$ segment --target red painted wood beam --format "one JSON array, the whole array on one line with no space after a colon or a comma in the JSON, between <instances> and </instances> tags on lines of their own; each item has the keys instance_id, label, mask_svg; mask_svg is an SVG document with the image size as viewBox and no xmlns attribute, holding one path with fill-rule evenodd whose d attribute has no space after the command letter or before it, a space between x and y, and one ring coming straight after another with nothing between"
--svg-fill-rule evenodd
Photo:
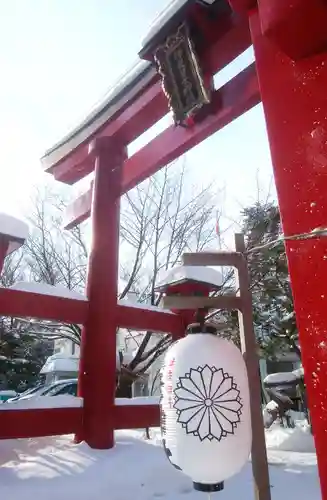
<instances>
[{"instance_id":1,"label":"red painted wood beam","mask_svg":"<svg viewBox=\"0 0 327 500\"><path fill-rule=\"evenodd\" d=\"M0 315L6 316L25 317L30 317L48 320L53 320L70 323L84 324L88 310L88 302L84 301L59 297L42 295L29 292L5 289L0 289ZM148 309L138 308L126 305L118 305L118 324L123 328L133 328L143 330L151 330L155 332L165 332L173 335L179 335L183 326L180 316L176 314L171 314L164 312L158 308L158 311Z\"/></svg>"},{"instance_id":2,"label":"red painted wood beam","mask_svg":"<svg viewBox=\"0 0 327 500\"><path fill-rule=\"evenodd\" d=\"M14 317L29 317L47 320L54 320L67 323L83 324L85 322L88 310L88 302L86 301L45 295L22 291L0 288L0 315Z\"/></svg>"},{"instance_id":3,"label":"red painted wood beam","mask_svg":"<svg viewBox=\"0 0 327 500\"><path fill-rule=\"evenodd\" d=\"M254 64L252 64L225 85L215 92L213 98L213 105L217 111L190 129L172 126L168 128L125 162L123 172L121 194L123 194L190 149L237 118L260 102L261 98ZM85 220L90 216L92 193L91 188L67 207L65 218L65 228L70 229Z\"/></svg>"},{"instance_id":4,"label":"red painted wood beam","mask_svg":"<svg viewBox=\"0 0 327 500\"><path fill-rule=\"evenodd\" d=\"M89 218L91 214L91 210L93 195L93 183L91 182L89 189L74 200L71 204L67 206L64 213L64 217L63 221L64 229L68 230L73 228L77 226L85 221Z\"/></svg>"},{"instance_id":5,"label":"red painted wood beam","mask_svg":"<svg viewBox=\"0 0 327 500\"><path fill-rule=\"evenodd\" d=\"M128 405L124 406L114 406L114 421L116 430L123 429L131 429L151 427L156 427L160 425L160 405Z\"/></svg>"},{"instance_id":6,"label":"red painted wood beam","mask_svg":"<svg viewBox=\"0 0 327 500\"><path fill-rule=\"evenodd\" d=\"M83 411L83 407L79 408L64 408L13 410L0 410L0 439L15 439L32 438L45 436L71 434L79 431L82 425Z\"/></svg>"},{"instance_id":7,"label":"red painted wood beam","mask_svg":"<svg viewBox=\"0 0 327 500\"><path fill-rule=\"evenodd\" d=\"M94 137L115 136L124 144L129 144L153 125L168 112L167 100L162 91L161 85L155 77L150 87L136 97L134 101L124 102L122 110L116 112L104 126L97 130L95 134L90 135L87 141L76 147L74 151L57 163L49 166L47 158L43 159L46 171L54 175L55 179L69 184L73 184L93 171L94 163L89 155L89 143ZM247 19L241 19L227 18L219 40L210 47L203 57L203 67L207 73L214 74L219 71L251 45L251 38Z\"/></svg>"},{"instance_id":8,"label":"red painted wood beam","mask_svg":"<svg viewBox=\"0 0 327 500\"><path fill-rule=\"evenodd\" d=\"M73 184L87 175L94 170L94 163L88 153L90 140L96 137L98 138L106 136L111 137L115 136L120 143L127 144L132 142L148 128L152 126L168 112L166 98L162 91L160 82L156 81L148 88L132 103L119 114L115 114L112 119L85 142L76 148L70 155L66 157L56 165L45 170L53 174L56 180L69 184Z\"/></svg>"},{"instance_id":9,"label":"red painted wood beam","mask_svg":"<svg viewBox=\"0 0 327 500\"><path fill-rule=\"evenodd\" d=\"M215 112L207 117L204 121L197 124L190 129L172 126L167 129L134 155L128 159L124 166L122 184L122 195L159 170L210 136L230 123L260 102L260 93L254 63L213 94L212 106Z\"/></svg>"},{"instance_id":10,"label":"red painted wood beam","mask_svg":"<svg viewBox=\"0 0 327 500\"><path fill-rule=\"evenodd\" d=\"M181 316L177 314L170 314L159 309L156 311L151 309L141 308L124 305L117 305L118 312L117 313L118 317L117 322L120 327L143 331L147 331L147 330L160 333L170 333L173 337L180 338L181 334L184 333L184 327Z\"/></svg>"},{"instance_id":11,"label":"red painted wood beam","mask_svg":"<svg viewBox=\"0 0 327 500\"><path fill-rule=\"evenodd\" d=\"M82 428L83 414L83 407L79 408L60 408L44 409L8 410L0 411L0 440L7 439L19 439L80 433ZM160 425L160 409L159 405L128 405L124 406L114 406L114 429L127 429L151 427Z\"/></svg>"}]
</instances>

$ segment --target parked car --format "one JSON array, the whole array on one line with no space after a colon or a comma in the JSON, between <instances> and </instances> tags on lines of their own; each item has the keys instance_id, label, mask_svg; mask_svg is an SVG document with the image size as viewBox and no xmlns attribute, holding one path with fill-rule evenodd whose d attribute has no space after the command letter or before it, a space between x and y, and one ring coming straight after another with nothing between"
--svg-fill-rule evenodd
<instances>
[{"instance_id":1,"label":"parked car","mask_svg":"<svg viewBox=\"0 0 327 500\"><path fill-rule=\"evenodd\" d=\"M43 385L45 384L40 384L27 390L22 393L16 393L16 395L14 397L8 398L6 402L13 402L17 401L22 398L27 396L30 394L36 393L38 391L45 386Z\"/></svg>"},{"instance_id":2,"label":"parked car","mask_svg":"<svg viewBox=\"0 0 327 500\"><path fill-rule=\"evenodd\" d=\"M50 396L64 395L68 395L77 396L77 379L67 379L58 381L50 385L44 385L35 387L19 395L14 398L7 400L7 403L11 403L19 401L26 400L37 397Z\"/></svg>"}]
</instances>

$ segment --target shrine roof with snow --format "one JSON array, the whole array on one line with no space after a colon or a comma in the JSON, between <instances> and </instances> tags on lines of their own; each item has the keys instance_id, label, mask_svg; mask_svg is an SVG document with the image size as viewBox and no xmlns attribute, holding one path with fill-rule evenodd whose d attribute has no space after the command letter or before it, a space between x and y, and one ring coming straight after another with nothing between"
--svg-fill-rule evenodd
<instances>
[{"instance_id":1,"label":"shrine roof with snow","mask_svg":"<svg viewBox=\"0 0 327 500\"><path fill-rule=\"evenodd\" d=\"M59 141L46 151L41 160L44 167L49 173L52 173L52 168L66 157L86 141L90 139L110 121L120 114L125 109L148 88L156 82L159 78L155 66L151 61L145 60L139 60L134 66L118 79L117 83L112 86L104 97L99 101L85 118L81 122ZM153 42L161 31L164 26L171 28L171 19L175 23L183 19L186 10L196 3L207 5L217 4L218 7L222 6L222 12L225 11L228 4L227 0L173 0L157 17L154 21L147 34L141 44L141 49L139 54L142 59L148 59L143 54L149 44Z\"/></svg>"}]
</instances>

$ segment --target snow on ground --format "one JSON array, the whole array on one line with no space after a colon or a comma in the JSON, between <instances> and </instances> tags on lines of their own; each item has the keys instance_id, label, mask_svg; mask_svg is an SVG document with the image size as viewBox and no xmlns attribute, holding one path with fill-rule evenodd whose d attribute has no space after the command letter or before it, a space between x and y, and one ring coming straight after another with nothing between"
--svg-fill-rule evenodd
<instances>
[{"instance_id":1,"label":"snow on ground","mask_svg":"<svg viewBox=\"0 0 327 500\"><path fill-rule=\"evenodd\" d=\"M266 430L266 440L267 448L273 450L298 452L307 453L315 453L315 449L313 437L310 431L310 427L305 420L295 420L295 428L291 428L283 427L277 422L274 423L271 428Z\"/></svg>"},{"instance_id":2,"label":"snow on ground","mask_svg":"<svg viewBox=\"0 0 327 500\"><path fill-rule=\"evenodd\" d=\"M57 395L53 397L41 394L37 396L35 395L28 399L18 400L5 404L0 407L0 411L24 410L29 409L39 409L62 408L73 408L82 407L84 402L82 398L66 394L64 395ZM152 405L158 405L160 398L155 396L146 397L124 398L118 398L114 401L116 406Z\"/></svg>"},{"instance_id":3,"label":"snow on ground","mask_svg":"<svg viewBox=\"0 0 327 500\"><path fill-rule=\"evenodd\" d=\"M166 458L161 447L159 429L151 429L151 441L144 440L144 431L117 431L116 436L116 446L112 451L94 451L84 444L76 445L72 443L72 436L23 440L0 441L0 497L10 500L34 500L39 497L48 500L139 500L159 499L176 500L207 500L207 495L193 491L190 479L172 467ZM272 500L317 500L321 498L317 473L315 453L307 450L312 450L312 438L307 433L305 424L297 425L295 429L282 429L276 423L267 435L268 455L269 456ZM250 462L236 477L226 482L224 491L212 495L212 499L231 500L239 499L250 500L254 499ZM291 448L290 441L297 451L284 451Z\"/></svg>"}]
</instances>

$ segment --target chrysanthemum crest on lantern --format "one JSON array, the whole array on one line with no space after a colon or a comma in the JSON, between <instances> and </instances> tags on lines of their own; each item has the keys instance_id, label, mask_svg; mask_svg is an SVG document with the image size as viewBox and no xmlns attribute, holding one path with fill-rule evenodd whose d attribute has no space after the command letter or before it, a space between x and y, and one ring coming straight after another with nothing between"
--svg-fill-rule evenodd
<instances>
[{"instance_id":1,"label":"chrysanthemum crest on lantern","mask_svg":"<svg viewBox=\"0 0 327 500\"><path fill-rule=\"evenodd\" d=\"M240 420L243 405L242 404L239 391L233 377L224 371L213 366L204 365L195 369L191 368L189 372L180 378L174 391L175 397L174 407L177 411L178 418L177 420L185 430L187 434L191 434L203 441L207 439L211 441L215 439L219 441L229 434L233 434Z\"/></svg>"}]
</instances>

